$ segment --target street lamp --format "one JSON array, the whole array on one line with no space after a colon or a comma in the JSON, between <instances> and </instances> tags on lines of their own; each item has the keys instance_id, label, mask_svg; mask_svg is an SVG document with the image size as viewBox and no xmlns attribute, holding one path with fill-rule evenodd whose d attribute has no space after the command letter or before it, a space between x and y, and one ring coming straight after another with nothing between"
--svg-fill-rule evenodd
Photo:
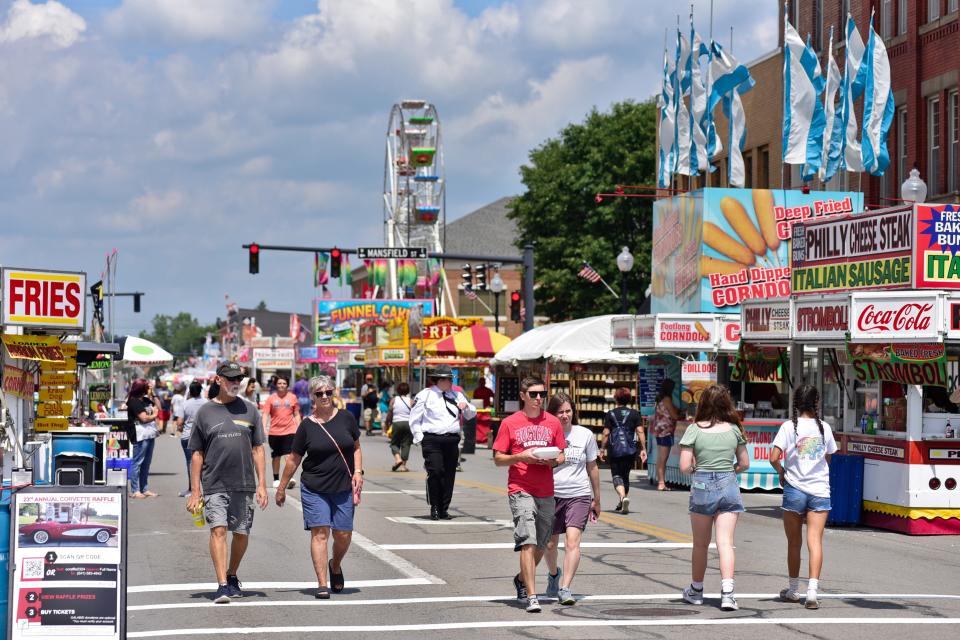
<instances>
[{"instance_id":1,"label":"street lamp","mask_svg":"<svg viewBox=\"0 0 960 640\"><path fill-rule=\"evenodd\" d=\"M627 285L627 274L632 270L634 263L634 257L625 245L616 259L617 265L621 273L621 313L628 314Z\"/></svg>"},{"instance_id":2,"label":"street lamp","mask_svg":"<svg viewBox=\"0 0 960 640\"><path fill-rule=\"evenodd\" d=\"M495 326L495 331L499 333L499 302L500 296L505 287L504 283L498 272L495 272L488 285L488 289L494 294L495 304L494 310Z\"/></svg>"},{"instance_id":3,"label":"street lamp","mask_svg":"<svg viewBox=\"0 0 960 640\"><path fill-rule=\"evenodd\" d=\"M920 203L924 202L927 194L927 186L924 181L920 178L919 172L916 166L910 171L909 178L905 180L901 186L901 196L903 201L907 202Z\"/></svg>"}]
</instances>

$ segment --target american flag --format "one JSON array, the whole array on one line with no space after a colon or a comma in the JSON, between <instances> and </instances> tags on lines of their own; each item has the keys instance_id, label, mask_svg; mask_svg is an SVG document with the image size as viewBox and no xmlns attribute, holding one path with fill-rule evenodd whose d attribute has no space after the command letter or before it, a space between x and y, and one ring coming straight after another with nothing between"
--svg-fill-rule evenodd
<instances>
[{"instance_id":1,"label":"american flag","mask_svg":"<svg viewBox=\"0 0 960 640\"><path fill-rule=\"evenodd\" d=\"M588 263L584 261L583 266L578 275L580 277L592 283L596 283L601 282L602 278L599 273L594 270Z\"/></svg>"},{"instance_id":2,"label":"american flag","mask_svg":"<svg viewBox=\"0 0 960 640\"><path fill-rule=\"evenodd\" d=\"M472 288L468 287L464 287L463 291L466 298L470 300L476 300L478 297L476 292Z\"/></svg>"}]
</instances>

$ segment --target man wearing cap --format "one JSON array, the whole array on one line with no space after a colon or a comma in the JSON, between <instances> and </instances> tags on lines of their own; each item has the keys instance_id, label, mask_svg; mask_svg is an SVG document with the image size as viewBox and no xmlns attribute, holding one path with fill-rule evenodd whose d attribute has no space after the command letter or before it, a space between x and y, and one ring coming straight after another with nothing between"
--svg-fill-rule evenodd
<instances>
[{"instance_id":1,"label":"man wearing cap","mask_svg":"<svg viewBox=\"0 0 960 640\"><path fill-rule=\"evenodd\" d=\"M237 573L248 544L248 538L254 515L254 502L264 509L268 506L265 472L264 437L259 414L255 406L239 397L240 380L243 376L243 369L236 362L226 362L217 367L215 383L219 386L219 394L197 411L189 443L193 455L191 463L191 495L187 502L187 510L193 513L202 505L210 528L210 551L218 583L218 589L214 602L218 604L229 603L231 598L243 596ZM227 530L233 533L228 556L227 547Z\"/></svg>"},{"instance_id":2,"label":"man wearing cap","mask_svg":"<svg viewBox=\"0 0 960 640\"><path fill-rule=\"evenodd\" d=\"M416 395L411 411L410 424L414 444L422 443L422 451L427 478L428 496L431 504L431 520L452 519L448 512L453 493L456 473L459 460L459 445L461 433L461 418L470 419L476 415L476 408L468 402L463 393L453 390L453 373L448 365L440 365L428 373L432 385Z\"/></svg>"}]
</instances>

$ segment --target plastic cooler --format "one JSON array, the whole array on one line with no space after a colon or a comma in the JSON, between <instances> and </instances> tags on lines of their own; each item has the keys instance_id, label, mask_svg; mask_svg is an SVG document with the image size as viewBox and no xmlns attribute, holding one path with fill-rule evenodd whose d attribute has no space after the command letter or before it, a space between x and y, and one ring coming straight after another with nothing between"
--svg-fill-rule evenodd
<instances>
[{"instance_id":1,"label":"plastic cooler","mask_svg":"<svg viewBox=\"0 0 960 640\"><path fill-rule=\"evenodd\" d=\"M861 520L864 468L864 460L862 456L851 455L833 454L830 463L831 510L827 520L827 525L858 525Z\"/></svg>"}]
</instances>

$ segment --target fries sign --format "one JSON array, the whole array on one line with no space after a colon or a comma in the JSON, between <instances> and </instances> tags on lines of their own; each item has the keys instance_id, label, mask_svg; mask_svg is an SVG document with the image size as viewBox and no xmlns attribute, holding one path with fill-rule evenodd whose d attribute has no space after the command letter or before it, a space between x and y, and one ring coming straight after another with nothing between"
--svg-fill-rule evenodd
<instances>
[{"instance_id":1,"label":"fries sign","mask_svg":"<svg viewBox=\"0 0 960 640\"><path fill-rule=\"evenodd\" d=\"M737 313L744 301L786 300L791 294L789 252L793 225L862 211L862 194L847 192L810 192L757 189L723 189L707 188L654 202L653 246L651 256L652 313Z\"/></svg>"},{"instance_id":2,"label":"fries sign","mask_svg":"<svg viewBox=\"0 0 960 640\"><path fill-rule=\"evenodd\" d=\"M83 331L85 327L85 308L86 274L82 272L60 272L4 268L2 277L3 285L2 295L3 307L2 320L5 325L41 328L54 328L63 331Z\"/></svg>"}]
</instances>

